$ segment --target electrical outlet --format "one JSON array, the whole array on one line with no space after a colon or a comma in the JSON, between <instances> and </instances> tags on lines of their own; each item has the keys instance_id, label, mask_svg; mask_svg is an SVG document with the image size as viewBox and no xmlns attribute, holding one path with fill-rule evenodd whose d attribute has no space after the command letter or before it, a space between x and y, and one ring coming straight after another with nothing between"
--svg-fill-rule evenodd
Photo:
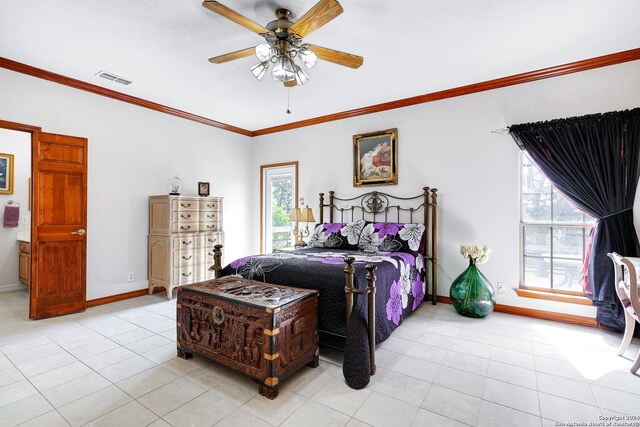
<instances>
[{"instance_id":1,"label":"electrical outlet","mask_svg":"<svg viewBox=\"0 0 640 427\"><path fill-rule=\"evenodd\" d=\"M28 224L29 222L30 217L28 215L24 215L22 216L21 217L21 224Z\"/></svg>"},{"instance_id":2,"label":"electrical outlet","mask_svg":"<svg viewBox=\"0 0 640 427\"><path fill-rule=\"evenodd\" d=\"M504 282L497 282L497 292L503 294L507 291L506 290Z\"/></svg>"},{"instance_id":3,"label":"electrical outlet","mask_svg":"<svg viewBox=\"0 0 640 427\"><path fill-rule=\"evenodd\" d=\"M128 275L128 282L131 282L135 280L135 276L134 272L129 272Z\"/></svg>"}]
</instances>

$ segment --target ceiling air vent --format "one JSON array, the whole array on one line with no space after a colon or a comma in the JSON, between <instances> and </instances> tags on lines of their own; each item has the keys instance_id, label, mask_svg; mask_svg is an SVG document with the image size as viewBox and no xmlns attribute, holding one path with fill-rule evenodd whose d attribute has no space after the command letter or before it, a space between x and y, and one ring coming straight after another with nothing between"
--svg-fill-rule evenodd
<instances>
[{"instance_id":1,"label":"ceiling air vent","mask_svg":"<svg viewBox=\"0 0 640 427\"><path fill-rule=\"evenodd\" d=\"M125 85L129 85L133 83L133 81L127 79L116 75L112 73L104 71L101 71L95 74L97 76L111 81Z\"/></svg>"}]
</instances>

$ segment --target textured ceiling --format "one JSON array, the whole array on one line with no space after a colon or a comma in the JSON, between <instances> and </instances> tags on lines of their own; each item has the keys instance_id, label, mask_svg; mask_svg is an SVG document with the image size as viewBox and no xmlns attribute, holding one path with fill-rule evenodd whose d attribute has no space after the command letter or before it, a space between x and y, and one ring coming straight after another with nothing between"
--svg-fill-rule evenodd
<instances>
[{"instance_id":1,"label":"textured ceiling","mask_svg":"<svg viewBox=\"0 0 640 427\"><path fill-rule=\"evenodd\" d=\"M249 73L249 67L258 62L254 56L219 65L208 63L207 58L259 44L263 38L202 7L199 0L30 0L1 0L0 5L0 56L237 126L253 130L454 87L640 47L640 1L636 0L412 0L392 2L387 0L342 0L344 13L306 38L307 42L360 55L365 58L363 67L355 70L320 61L309 73L310 83L289 90L292 115L285 114L288 90L266 76L260 83ZM292 10L295 20L315 4L315 0L282 1L220 0L224 4L262 25L274 19L273 11L280 6ZM126 87L94 76L99 70L106 70L135 81Z\"/></svg>"}]
</instances>

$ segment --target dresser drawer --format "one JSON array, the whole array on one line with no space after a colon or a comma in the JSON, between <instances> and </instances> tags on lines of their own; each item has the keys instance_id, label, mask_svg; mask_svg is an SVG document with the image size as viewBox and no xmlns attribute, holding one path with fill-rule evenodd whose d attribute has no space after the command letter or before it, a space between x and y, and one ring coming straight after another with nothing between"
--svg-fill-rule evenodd
<instances>
[{"instance_id":1,"label":"dresser drawer","mask_svg":"<svg viewBox=\"0 0 640 427\"><path fill-rule=\"evenodd\" d=\"M197 282L197 281L201 280L202 273L198 274L202 268L199 266L184 266L184 267L173 268L173 283L177 283L181 284Z\"/></svg>"},{"instance_id":2,"label":"dresser drawer","mask_svg":"<svg viewBox=\"0 0 640 427\"><path fill-rule=\"evenodd\" d=\"M171 216L171 221L180 223L189 222L200 222L200 215L199 211L195 210L178 210L176 211L172 211Z\"/></svg>"},{"instance_id":3,"label":"dresser drawer","mask_svg":"<svg viewBox=\"0 0 640 427\"><path fill-rule=\"evenodd\" d=\"M199 204L200 200L196 198L181 198L179 199L175 199L171 200L171 210L199 210Z\"/></svg>"},{"instance_id":4,"label":"dresser drawer","mask_svg":"<svg viewBox=\"0 0 640 427\"><path fill-rule=\"evenodd\" d=\"M172 233L194 233L199 231L199 223L195 222L189 222L191 223L183 222L171 222L170 227Z\"/></svg>"},{"instance_id":5,"label":"dresser drawer","mask_svg":"<svg viewBox=\"0 0 640 427\"><path fill-rule=\"evenodd\" d=\"M220 200L200 200L199 202L200 210L203 211L221 211L222 209L222 201Z\"/></svg>"},{"instance_id":6,"label":"dresser drawer","mask_svg":"<svg viewBox=\"0 0 640 427\"><path fill-rule=\"evenodd\" d=\"M216 245L221 244L219 245L224 245L224 240L223 235L220 231L219 233L209 233L203 236L205 239L205 246L208 248L212 248Z\"/></svg>"},{"instance_id":7,"label":"dresser drawer","mask_svg":"<svg viewBox=\"0 0 640 427\"><path fill-rule=\"evenodd\" d=\"M172 267L181 267L199 264L202 263L203 251L202 249L198 250L190 250L174 251L173 256Z\"/></svg>"},{"instance_id":8,"label":"dresser drawer","mask_svg":"<svg viewBox=\"0 0 640 427\"><path fill-rule=\"evenodd\" d=\"M30 254L30 246L31 248L30 242L20 241L19 244L19 248L20 252L26 254Z\"/></svg>"},{"instance_id":9,"label":"dresser drawer","mask_svg":"<svg viewBox=\"0 0 640 427\"><path fill-rule=\"evenodd\" d=\"M220 222L222 219L222 212L220 211L201 211L199 216L200 222L213 222L211 221Z\"/></svg>"},{"instance_id":10,"label":"dresser drawer","mask_svg":"<svg viewBox=\"0 0 640 427\"><path fill-rule=\"evenodd\" d=\"M202 232L210 232L217 231L221 230L221 222L200 222L199 225L199 231Z\"/></svg>"}]
</instances>

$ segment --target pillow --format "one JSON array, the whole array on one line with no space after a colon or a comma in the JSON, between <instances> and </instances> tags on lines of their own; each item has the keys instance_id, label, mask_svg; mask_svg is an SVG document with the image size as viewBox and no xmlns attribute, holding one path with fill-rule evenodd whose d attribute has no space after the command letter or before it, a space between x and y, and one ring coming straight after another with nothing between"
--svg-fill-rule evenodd
<instances>
[{"instance_id":1,"label":"pillow","mask_svg":"<svg viewBox=\"0 0 640 427\"><path fill-rule=\"evenodd\" d=\"M425 233L425 224L397 223L382 222L376 223L368 222L363 229L359 240L358 247L362 250L375 250L385 252L403 252L415 255L422 252L422 245Z\"/></svg>"},{"instance_id":2,"label":"pillow","mask_svg":"<svg viewBox=\"0 0 640 427\"><path fill-rule=\"evenodd\" d=\"M340 249L358 249L358 243L361 232L365 225L366 221L361 220L349 223L326 223L317 225L308 243L309 247L331 248Z\"/></svg>"}]
</instances>

